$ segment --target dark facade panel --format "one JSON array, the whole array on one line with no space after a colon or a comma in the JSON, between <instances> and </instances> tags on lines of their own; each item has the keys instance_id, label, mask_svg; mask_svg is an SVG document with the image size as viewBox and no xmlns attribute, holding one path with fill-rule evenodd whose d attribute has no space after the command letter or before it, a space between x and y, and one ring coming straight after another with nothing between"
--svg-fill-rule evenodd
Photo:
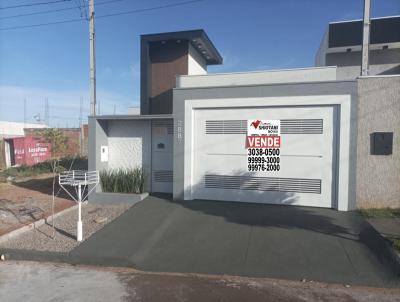
<instances>
[{"instance_id":1,"label":"dark facade panel","mask_svg":"<svg viewBox=\"0 0 400 302\"><path fill-rule=\"evenodd\" d=\"M149 43L149 56L150 72L149 76L150 92L149 98L150 102L150 114L172 114L172 90L176 84L176 75L188 75L188 41L182 41L178 43L175 41L169 41L163 42L153 42Z\"/></svg>"},{"instance_id":2,"label":"dark facade panel","mask_svg":"<svg viewBox=\"0 0 400 302\"><path fill-rule=\"evenodd\" d=\"M218 51L203 30L194 30L190 31L174 32L155 34L141 35L141 114L172 114L172 89L175 87L176 75L188 75L188 61L189 43L203 57L207 65L222 64L222 58Z\"/></svg>"},{"instance_id":3,"label":"dark facade panel","mask_svg":"<svg viewBox=\"0 0 400 302\"><path fill-rule=\"evenodd\" d=\"M363 23L360 19L359 21L336 23L329 24L329 47L342 47L362 45ZM380 44L400 42L400 17L394 17L390 18L372 19L371 25L370 44Z\"/></svg>"},{"instance_id":4,"label":"dark facade panel","mask_svg":"<svg viewBox=\"0 0 400 302\"><path fill-rule=\"evenodd\" d=\"M141 35L141 41L148 43L159 41L178 41L176 40L185 41L190 41L194 48L197 49L206 62L207 65L215 65L222 64L222 57L204 30L198 29L200 30L192 30L186 31L172 32L153 34ZM201 45L200 50L197 46Z\"/></svg>"}]
</instances>

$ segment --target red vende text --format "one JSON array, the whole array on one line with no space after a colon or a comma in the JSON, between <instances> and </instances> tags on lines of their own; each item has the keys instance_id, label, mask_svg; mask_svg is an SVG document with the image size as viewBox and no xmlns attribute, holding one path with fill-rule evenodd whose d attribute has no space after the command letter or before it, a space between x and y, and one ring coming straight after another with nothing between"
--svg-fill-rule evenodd
<instances>
[{"instance_id":1,"label":"red vende text","mask_svg":"<svg viewBox=\"0 0 400 302\"><path fill-rule=\"evenodd\" d=\"M280 136L247 136L246 139L246 148L280 148Z\"/></svg>"}]
</instances>

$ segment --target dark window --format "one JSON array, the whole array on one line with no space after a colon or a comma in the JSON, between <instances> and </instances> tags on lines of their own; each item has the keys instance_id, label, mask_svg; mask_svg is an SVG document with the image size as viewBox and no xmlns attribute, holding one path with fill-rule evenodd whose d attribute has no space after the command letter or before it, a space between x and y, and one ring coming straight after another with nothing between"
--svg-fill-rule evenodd
<instances>
[{"instance_id":1,"label":"dark window","mask_svg":"<svg viewBox=\"0 0 400 302\"><path fill-rule=\"evenodd\" d=\"M360 21L337 23L333 23L329 25L329 47L342 47L358 45L362 45L363 23L360 19ZM400 17L393 17L391 18L371 19L370 44L379 44L400 42Z\"/></svg>"}]
</instances>

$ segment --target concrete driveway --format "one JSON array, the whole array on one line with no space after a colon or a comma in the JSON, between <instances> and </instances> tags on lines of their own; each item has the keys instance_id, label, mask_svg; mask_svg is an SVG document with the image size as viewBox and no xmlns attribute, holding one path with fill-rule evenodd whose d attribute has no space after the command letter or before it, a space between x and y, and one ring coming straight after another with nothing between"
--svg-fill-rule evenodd
<instances>
[{"instance_id":1,"label":"concrete driveway","mask_svg":"<svg viewBox=\"0 0 400 302\"><path fill-rule=\"evenodd\" d=\"M389 269L381 263L376 255L380 242L376 242L372 228L355 212L338 212L334 210L291 206L282 206L196 200L175 202L165 198L151 196L136 205L72 251L70 255L86 264L123 265L132 266L140 270L153 271L237 275L253 277L268 277L299 280L303 279L327 282L355 284L374 286L393 286L397 281Z\"/></svg>"}]
</instances>

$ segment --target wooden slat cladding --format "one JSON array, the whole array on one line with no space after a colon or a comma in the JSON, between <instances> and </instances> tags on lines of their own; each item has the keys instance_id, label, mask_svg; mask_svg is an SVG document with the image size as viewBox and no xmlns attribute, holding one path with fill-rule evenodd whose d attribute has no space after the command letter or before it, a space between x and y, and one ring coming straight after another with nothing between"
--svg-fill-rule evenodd
<instances>
[{"instance_id":1,"label":"wooden slat cladding","mask_svg":"<svg viewBox=\"0 0 400 302\"><path fill-rule=\"evenodd\" d=\"M176 75L188 75L188 41L182 41L179 43L176 41L166 41L165 43L159 42L152 42L149 46L150 72L148 82L150 86L149 92L150 104L150 114L172 114L172 103L173 99L172 90L176 84Z\"/></svg>"}]
</instances>

